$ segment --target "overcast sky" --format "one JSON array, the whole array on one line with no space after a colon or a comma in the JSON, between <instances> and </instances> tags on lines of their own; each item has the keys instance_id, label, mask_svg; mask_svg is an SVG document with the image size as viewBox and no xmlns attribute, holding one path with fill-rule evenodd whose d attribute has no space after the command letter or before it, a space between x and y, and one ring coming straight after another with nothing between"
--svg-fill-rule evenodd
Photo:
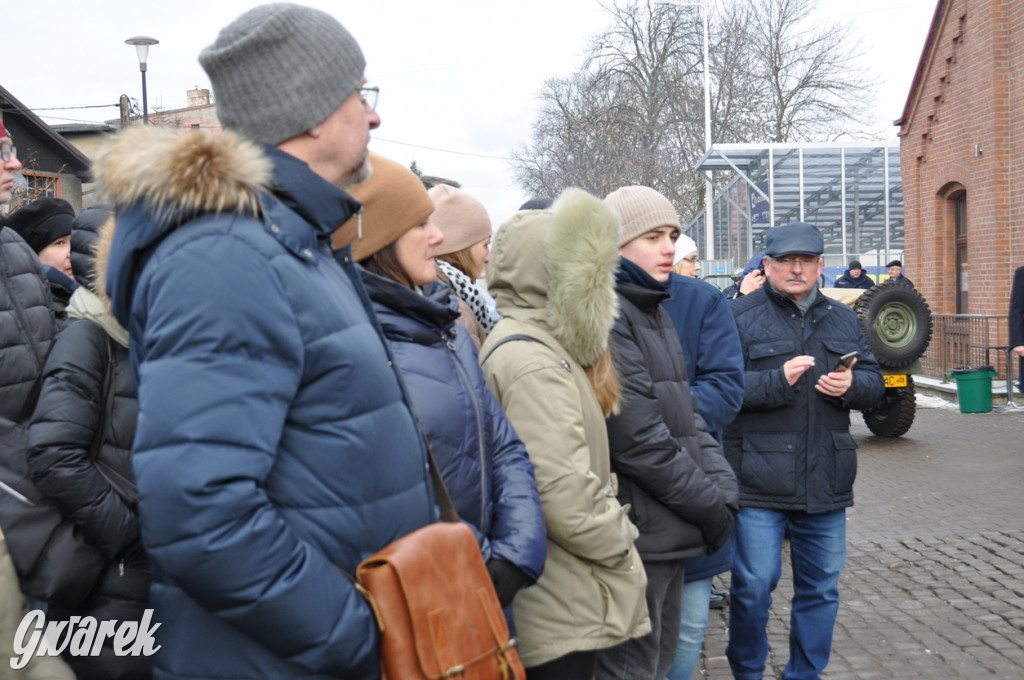
<instances>
[{"instance_id":1,"label":"overcast sky","mask_svg":"<svg viewBox=\"0 0 1024 680\"><path fill-rule=\"evenodd\" d=\"M406 0L338 1L304 0L333 14L355 35L367 57L367 79L381 89L378 107L383 123L374 134L370 149L407 165L415 160L423 172L453 178L486 204L495 228L527 198L513 185L507 155L528 141L537 106L536 95L546 78L568 76L580 62L588 37L608 25L608 17L596 0L520 0L514 3L485 0L445 0L433 3ZM129 37L148 34L161 42L150 49L147 82L149 107L184 108L186 89L210 85L196 57L226 23L260 2L256 0L179 0L151 3L104 0L47 0L43 2L4 2L4 64L0 84L51 124L112 119L119 115L115 104L122 93L141 101L141 80L134 48L123 43ZM879 95L873 105L879 141L896 139L892 121L900 116L937 0L819 0L819 17L850 21L863 41L869 67L877 79ZM70 110L41 110L75 106L102 107Z\"/></svg>"}]
</instances>

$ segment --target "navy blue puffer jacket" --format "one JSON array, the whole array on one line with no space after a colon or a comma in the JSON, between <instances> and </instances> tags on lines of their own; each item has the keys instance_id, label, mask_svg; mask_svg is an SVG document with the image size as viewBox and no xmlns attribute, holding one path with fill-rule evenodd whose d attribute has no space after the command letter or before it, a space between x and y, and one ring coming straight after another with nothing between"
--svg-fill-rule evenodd
<instances>
[{"instance_id":1,"label":"navy blue puffer jacket","mask_svg":"<svg viewBox=\"0 0 1024 680\"><path fill-rule=\"evenodd\" d=\"M850 270L846 270L835 282L834 287L838 288L857 289L870 289L875 285L873 280L862 270L860 276L854 277Z\"/></svg>"},{"instance_id":2,"label":"navy blue puffer jacket","mask_svg":"<svg viewBox=\"0 0 1024 680\"><path fill-rule=\"evenodd\" d=\"M449 286L437 281L424 287L422 294L391 280L362 269L362 277L383 330L391 344L392 350L459 516L476 530L485 561L495 557L512 563L534 583L540 575L546 558L546 533L533 469L524 447L485 382L470 335L457 320L461 312Z\"/></svg>"},{"instance_id":3,"label":"navy blue puffer jacket","mask_svg":"<svg viewBox=\"0 0 1024 680\"><path fill-rule=\"evenodd\" d=\"M117 206L117 220L106 271L106 286L114 315L129 330L140 412L132 461L139 492L143 540L152 562L154 620L158 622L155 678L379 678L378 631L371 609L341 570L353 573L360 561L396 539L437 519L422 438L347 248L331 255L329 236L360 206L294 157L270 147L256 147L233 134L209 135L147 128L122 133L94 169L103 189Z\"/></svg>"},{"instance_id":4,"label":"navy blue puffer jacket","mask_svg":"<svg viewBox=\"0 0 1024 680\"><path fill-rule=\"evenodd\" d=\"M745 355L745 395L742 410L724 434L725 454L740 480L740 506L821 513L853 505L853 486L856 473L856 445L849 431L849 409L871 408L882 398L885 389L878 365L861 332L856 311L818 292L804 316L794 302L768 285L731 303ZM842 399L822 395L814 387L819 378L834 367L839 357L854 350L859 352L852 385ZM791 387L785 378L783 364L798 355L813 355L816 364Z\"/></svg>"}]
</instances>

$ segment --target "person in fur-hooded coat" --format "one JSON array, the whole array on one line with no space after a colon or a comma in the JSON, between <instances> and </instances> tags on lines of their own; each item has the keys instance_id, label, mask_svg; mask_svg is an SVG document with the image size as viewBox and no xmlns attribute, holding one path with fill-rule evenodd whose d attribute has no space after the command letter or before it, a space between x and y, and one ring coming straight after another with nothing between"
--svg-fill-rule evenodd
<instances>
[{"instance_id":1,"label":"person in fur-hooded coat","mask_svg":"<svg viewBox=\"0 0 1024 680\"><path fill-rule=\"evenodd\" d=\"M71 254L75 277L80 283L67 306L68 319L54 343L44 368L42 387L29 435L28 463L37 486L64 515L71 518L90 544L100 549L108 564L84 602L72 608L51 605L47 613L49 621L69 621L72 616L93 616L96 620L141 621L148 603L150 577L137 514L137 492L131 466L131 449L138 413L136 391L129 364L128 332L112 317L103 284L113 219L102 236L92 229L104 216L112 217L112 210L92 209L85 228L72 231L72 241L79 248ZM142 680L151 677L152 657L116 655L113 639L107 639L97 655L64 657L80 680ZM93 440L100 442L93 456Z\"/></svg>"},{"instance_id":2,"label":"person in fur-hooded coat","mask_svg":"<svg viewBox=\"0 0 1024 680\"><path fill-rule=\"evenodd\" d=\"M488 276L488 288L502 317L480 350L488 387L495 393L525 445L534 467L548 534L547 560L538 584L519 593L514 603L520 653L532 677L586 678L592 676L597 651L645 634L651 629L645 601L646 577L634 544L639 534L618 501L611 473L605 415L617 409L618 385L610 359L607 340L618 309L613 281L617 260L618 217L598 199L580 190L570 189L548 210L522 211L507 219L495 236Z\"/></svg>"},{"instance_id":3,"label":"person in fur-hooded coat","mask_svg":"<svg viewBox=\"0 0 1024 680\"><path fill-rule=\"evenodd\" d=\"M300 158L270 144L257 145L229 130L214 136L147 126L121 132L93 166L103 197L115 206L117 219L108 259L106 286L115 318L129 330L140 412L132 456L144 543L154 568L150 600L160 627L154 665L156 678L379 678L378 627L370 607L342 570L352 574L362 559L437 518L424 442L348 250L330 250L330 234L361 206Z\"/></svg>"}]
</instances>

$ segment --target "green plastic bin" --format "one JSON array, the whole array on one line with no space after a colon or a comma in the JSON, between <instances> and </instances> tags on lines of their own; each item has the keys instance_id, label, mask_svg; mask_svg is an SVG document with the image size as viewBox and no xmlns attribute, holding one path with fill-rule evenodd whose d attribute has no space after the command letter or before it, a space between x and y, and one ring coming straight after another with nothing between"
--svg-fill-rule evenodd
<instances>
[{"instance_id":1,"label":"green plastic bin","mask_svg":"<svg viewBox=\"0 0 1024 680\"><path fill-rule=\"evenodd\" d=\"M997 373L992 366L977 366L975 367L954 369L949 377L957 383L957 388L959 409L961 413L983 413L992 411L992 378L996 377Z\"/></svg>"}]
</instances>

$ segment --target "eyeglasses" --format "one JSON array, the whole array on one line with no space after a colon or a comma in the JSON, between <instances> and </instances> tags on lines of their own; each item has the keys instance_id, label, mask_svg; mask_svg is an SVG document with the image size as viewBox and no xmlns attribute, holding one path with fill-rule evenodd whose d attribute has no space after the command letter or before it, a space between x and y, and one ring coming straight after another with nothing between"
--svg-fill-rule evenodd
<instances>
[{"instance_id":1,"label":"eyeglasses","mask_svg":"<svg viewBox=\"0 0 1024 680\"><path fill-rule=\"evenodd\" d=\"M785 256L770 259L786 267L793 267L798 264L802 267L809 267L815 265L820 261L820 257L808 258L803 258Z\"/></svg>"},{"instance_id":2,"label":"eyeglasses","mask_svg":"<svg viewBox=\"0 0 1024 680\"><path fill-rule=\"evenodd\" d=\"M360 94L363 103L366 108L371 111L375 110L379 93L379 87L362 87L357 90Z\"/></svg>"},{"instance_id":3,"label":"eyeglasses","mask_svg":"<svg viewBox=\"0 0 1024 680\"><path fill-rule=\"evenodd\" d=\"M698 255L694 254L694 255L687 257L681 258L681 260L687 262L692 265L698 264L699 259Z\"/></svg>"},{"instance_id":4,"label":"eyeglasses","mask_svg":"<svg viewBox=\"0 0 1024 680\"><path fill-rule=\"evenodd\" d=\"M16 147L12 144L0 144L0 159L4 162L10 161L12 157L17 157L17 152Z\"/></svg>"}]
</instances>

